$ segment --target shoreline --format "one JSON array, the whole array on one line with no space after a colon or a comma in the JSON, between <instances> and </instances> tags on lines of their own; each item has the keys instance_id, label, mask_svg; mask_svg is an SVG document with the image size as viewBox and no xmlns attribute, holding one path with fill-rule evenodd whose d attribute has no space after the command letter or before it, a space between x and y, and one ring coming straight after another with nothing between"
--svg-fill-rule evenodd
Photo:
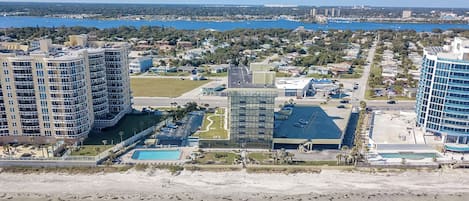
<instances>
[{"instance_id":1,"label":"shoreline","mask_svg":"<svg viewBox=\"0 0 469 201\"><path fill-rule=\"evenodd\" d=\"M338 199L357 200L411 200L415 201L426 200L467 200L469 196L469 170L443 170L439 171L411 170L402 172L376 173L351 172L335 170L324 170L319 173L308 174L306 173L288 174L262 173L248 173L244 171L224 172L199 172L183 171L177 175L173 175L167 171L150 169L143 171L132 170L120 173L105 173L68 175L63 173L51 173L29 174L0 173L0 180L2 184L0 191L0 199L29 200L59 199L64 200L132 200L148 199L167 200L233 200L254 200L258 201L277 200L333 200Z\"/></svg>"}]
</instances>

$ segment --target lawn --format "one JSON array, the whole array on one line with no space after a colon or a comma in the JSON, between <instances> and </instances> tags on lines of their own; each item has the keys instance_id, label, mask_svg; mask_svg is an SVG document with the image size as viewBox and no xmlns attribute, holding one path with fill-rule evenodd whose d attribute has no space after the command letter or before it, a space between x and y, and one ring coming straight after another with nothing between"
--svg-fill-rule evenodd
<instances>
[{"instance_id":1,"label":"lawn","mask_svg":"<svg viewBox=\"0 0 469 201\"><path fill-rule=\"evenodd\" d=\"M240 158L241 157L237 154L229 152L208 152L204 153L202 158L198 158L196 161L197 163L202 164L215 164L232 165L235 160Z\"/></svg>"},{"instance_id":2,"label":"lawn","mask_svg":"<svg viewBox=\"0 0 469 201\"><path fill-rule=\"evenodd\" d=\"M207 80L195 81L189 80L185 80L169 78L131 78L131 87L134 97L178 97L185 93L194 89L211 81Z\"/></svg>"},{"instance_id":3,"label":"lawn","mask_svg":"<svg viewBox=\"0 0 469 201\"><path fill-rule=\"evenodd\" d=\"M81 147L80 146L79 150L73 151L71 153L72 156L95 156L112 147L114 145L85 145Z\"/></svg>"},{"instance_id":4,"label":"lawn","mask_svg":"<svg viewBox=\"0 0 469 201\"><path fill-rule=\"evenodd\" d=\"M216 115L209 113L206 114L204 118L203 124L201 128L201 131L209 130L206 132L199 132L195 134L195 136L199 136L199 138L204 139L228 139L228 131L224 128L225 118L224 113L224 109L222 108L218 108L216 113L221 115ZM211 126L209 128L210 121L208 120L209 116L213 122Z\"/></svg>"},{"instance_id":5,"label":"lawn","mask_svg":"<svg viewBox=\"0 0 469 201\"><path fill-rule=\"evenodd\" d=\"M225 77L229 74L226 72L222 72L220 73L204 73L203 75L207 77Z\"/></svg>"},{"instance_id":6,"label":"lawn","mask_svg":"<svg viewBox=\"0 0 469 201\"><path fill-rule=\"evenodd\" d=\"M103 145L103 140L107 140L107 144L111 144L111 143L115 144L120 143L121 139L120 134L119 136L119 131L123 131L124 135L122 136L123 140L124 140L145 129L156 124L161 121L161 116L156 116L152 114L130 114L123 117L116 126L108 128L103 129L101 132L97 131L91 131L88 138L84 142L85 145Z\"/></svg>"},{"instance_id":7,"label":"lawn","mask_svg":"<svg viewBox=\"0 0 469 201\"><path fill-rule=\"evenodd\" d=\"M253 152L248 154L248 158L261 162L261 163L266 160L271 159L271 155L270 153L262 152Z\"/></svg>"}]
</instances>

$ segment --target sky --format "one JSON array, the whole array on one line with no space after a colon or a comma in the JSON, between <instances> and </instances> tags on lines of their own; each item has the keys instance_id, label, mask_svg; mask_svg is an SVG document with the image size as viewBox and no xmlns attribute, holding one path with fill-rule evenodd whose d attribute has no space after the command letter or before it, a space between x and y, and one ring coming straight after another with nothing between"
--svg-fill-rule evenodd
<instances>
[{"instance_id":1,"label":"sky","mask_svg":"<svg viewBox=\"0 0 469 201\"><path fill-rule=\"evenodd\" d=\"M300 5L323 6L342 6L365 5L383 7L439 7L462 8L469 8L469 0L253 0L182 0L0 0L0 2L58 2L62 3L67 2L96 3L142 3L165 4L224 4L247 5L279 4L290 5Z\"/></svg>"}]
</instances>

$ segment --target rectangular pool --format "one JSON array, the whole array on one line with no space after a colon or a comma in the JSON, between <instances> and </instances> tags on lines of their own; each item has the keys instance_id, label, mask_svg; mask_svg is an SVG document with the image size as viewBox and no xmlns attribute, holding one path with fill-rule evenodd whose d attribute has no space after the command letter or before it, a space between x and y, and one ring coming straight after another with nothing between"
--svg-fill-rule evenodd
<instances>
[{"instance_id":1,"label":"rectangular pool","mask_svg":"<svg viewBox=\"0 0 469 201\"><path fill-rule=\"evenodd\" d=\"M181 155L181 154L180 150L136 150L132 155L131 159L138 160L179 160Z\"/></svg>"},{"instance_id":2,"label":"rectangular pool","mask_svg":"<svg viewBox=\"0 0 469 201\"><path fill-rule=\"evenodd\" d=\"M440 155L436 153L423 153L405 152L401 152L397 153L379 153L380 156L384 158L402 158L414 160L419 160L427 158L436 158L440 157Z\"/></svg>"}]
</instances>

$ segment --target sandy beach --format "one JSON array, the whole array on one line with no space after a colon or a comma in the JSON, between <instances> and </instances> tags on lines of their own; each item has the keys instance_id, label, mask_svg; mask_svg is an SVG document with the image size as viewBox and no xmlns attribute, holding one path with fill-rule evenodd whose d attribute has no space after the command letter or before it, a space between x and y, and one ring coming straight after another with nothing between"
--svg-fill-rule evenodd
<instances>
[{"instance_id":1,"label":"sandy beach","mask_svg":"<svg viewBox=\"0 0 469 201\"><path fill-rule=\"evenodd\" d=\"M164 201L177 200L183 201L190 200L198 201L223 200L229 201L246 200L262 201L266 200L293 200L297 201L312 200L374 200L385 201L389 200L412 201L428 200L463 201L469 200L469 171L465 170L423 171L415 171L384 173L345 172L337 170L325 170L317 174L253 174L242 171L238 172L198 172L184 171L175 176L166 171L160 170L154 170L140 171L130 170L123 173L107 173L89 175L83 174L70 175L54 173L35 174L0 173L0 200L154 200Z\"/></svg>"}]
</instances>

